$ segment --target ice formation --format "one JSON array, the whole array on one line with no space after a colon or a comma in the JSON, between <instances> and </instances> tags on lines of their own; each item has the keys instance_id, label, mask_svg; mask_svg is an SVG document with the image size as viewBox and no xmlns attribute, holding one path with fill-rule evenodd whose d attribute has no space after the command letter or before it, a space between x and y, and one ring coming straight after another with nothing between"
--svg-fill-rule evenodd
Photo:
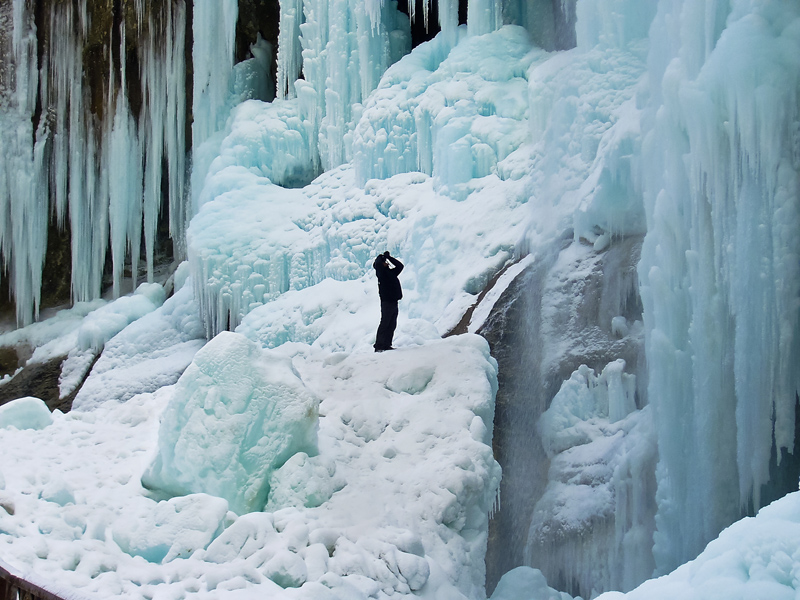
<instances>
[{"instance_id":1,"label":"ice formation","mask_svg":"<svg viewBox=\"0 0 800 600\"><path fill-rule=\"evenodd\" d=\"M353 161L359 184L363 186L369 179L385 179L402 172L419 171L433 176L437 190L461 198L469 194L470 182L498 172L498 164L520 147L527 139L524 125L527 111L527 72L532 62L543 60L545 52L533 52L525 30L519 27L506 27L489 36L466 38L464 29L459 31L464 42L456 44L443 35L415 49L409 58L389 68L376 92L369 97L353 133Z\"/></svg>"},{"instance_id":2,"label":"ice formation","mask_svg":"<svg viewBox=\"0 0 800 600\"><path fill-rule=\"evenodd\" d=\"M24 397L12 401L4 405L0 406L0 428L13 427L17 429L30 429L39 430L44 428L51 424L53 419L49 409L41 399L33 397Z\"/></svg>"},{"instance_id":3,"label":"ice formation","mask_svg":"<svg viewBox=\"0 0 800 600\"><path fill-rule=\"evenodd\" d=\"M279 98L296 98L311 123L314 136L312 140L314 162L327 170L347 161L347 141L355 114L354 110L376 86L387 67L410 50L409 17L398 11L396 2L329 0L281 0L281 17L278 56L278 73L277 90ZM297 79L302 68L303 79Z\"/></svg>"},{"instance_id":4,"label":"ice formation","mask_svg":"<svg viewBox=\"0 0 800 600\"><path fill-rule=\"evenodd\" d=\"M646 371L627 372L615 361L568 375L539 428L550 465L542 496L530 499L529 558L549 574L560 569L587 591L630 587L693 558L728 524L759 507L774 445L776 463L793 449L799 354L800 113L800 7L786 0L589 0L536 3L469 1L466 27L458 27L458 2L437 3L442 33L409 53L409 22L392 1L294 0L281 2L277 97L271 104L256 98L264 79L233 63L237 1L193 4L192 208L184 204L184 3L168 1L159 17L135 1L138 24L124 20L115 36L144 35L139 57L142 108L125 93L131 72L111 70L98 114L81 86L90 16L83 4L55 3L48 17L52 40L38 65L36 21L27 2L15 0L0 7L0 57L15 73L1 83L0 245L10 270L21 323L37 314L50 193L56 216L72 228L73 296L78 301L96 298L109 243L115 292L120 293L128 253L136 260L143 237L150 271L163 163L167 164L172 236L188 257L172 299L154 286L119 303L81 302L53 320L2 336L6 342L30 344L36 360L72 353L62 367L63 390L78 384L96 352L105 349L76 398L76 409L39 431L4 428L0 507L0 551L18 566L95 595L244 597L256 593L297 598L395 596L482 597L487 520L499 474L490 450L496 372L485 343L471 334L440 340L479 299L466 330L477 331L510 279L529 265L556 261L544 291L590 276L600 254L645 236L639 275L644 324L599 306L611 336L646 339ZM251 472L248 449L220 444L234 458L215 472L155 475L172 457L182 418L194 418L204 433L218 423L207 400L235 392L244 405L262 389L248 378L274 362L296 370L320 403L318 444L299 444L273 462L262 454ZM694 562L631 593L628 597L794 597L797 577L796 493L728 530ZM370 354L378 309L370 258L386 248L404 258L404 299L394 355ZM587 337L561 338L552 295L542 305L543 357L565 356ZM563 600L532 568L511 572L495 595L500 598L531 592ZM158 500L140 485L165 407L160 462L145 479L177 497ZM574 25L577 48L549 53L531 44L528 34L549 51L564 43L535 25L539 17L562 28ZM529 256L497 281L498 291L479 296L493 277L528 252ZM211 455L218 437L185 433ZM248 480L254 492L245 499L222 489ZM212 364L218 383L199 385L201 364ZM547 537L550 531L574 533L594 529L595 537ZM610 302L625 302L622 276ZM122 43L107 50L120 60L128 48ZM269 51L257 41L253 62ZM135 515L136 526L118 520L120 514Z\"/></svg>"},{"instance_id":5,"label":"ice formation","mask_svg":"<svg viewBox=\"0 0 800 600\"><path fill-rule=\"evenodd\" d=\"M794 451L796 393L800 387L800 328L797 300L800 295L800 204L798 136L800 67L800 8L794 3L661 2L651 30L650 77L652 103L645 118L651 124L644 136L642 172L647 228L640 269L650 371L649 391L659 438L659 506L654 550L659 573L665 573L697 554L708 540L750 507L759 507L761 486L768 481L771 449Z\"/></svg>"},{"instance_id":6,"label":"ice formation","mask_svg":"<svg viewBox=\"0 0 800 600\"><path fill-rule=\"evenodd\" d=\"M657 456L649 407L637 411L635 403L635 376L624 373L625 365L623 359L607 364L599 376L583 364L563 385L537 424L550 463L547 487L534 506L526 550L528 564L535 565L549 574L560 574L559 580L571 581L576 590L597 591L597 587L628 590L649 577L654 567L651 551L654 526L653 509L655 481L653 472ZM590 534L593 542L587 544L582 538ZM599 547L606 556L597 556Z\"/></svg>"},{"instance_id":7,"label":"ice formation","mask_svg":"<svg viewBox=\"0 0 800 600\"><path fill-rule=\"evenodd\" d=\"M0 163L0 246L11 277L11 288L16 302L18 323L27 324L38 316L50 211L55 212L58 225L71 227L72 300L85 301L99 297L107 247L111 249L114 294L120 294L124 267L130 266L135 288L141 242L144 238L148 281L152 279L155 236L162 199L161 181L164 163L168 172L170 230L177 248L182 249L186 215L184 198L185 144L183 124L185 112L184 61L185 3L165 2L156 12L140 1L133 3L134 24L121 23L118 46L106 45L99 58L110 65L106 80L91 90L85 74L85 47L96 43L97 25L92 23L87 3L49 3L44 12L49 41L42 56L38 51L37 27L30 2L15 0L1 7L0 57L6 73L0 86L0 124L4 141ZM114 71L113 64L126 64L126 37L130 35L138 35L141 99L136 111L129 100L126 69Z\"/></svg>"},{"instance_id":8,"label":"ice formation","mask_svg":"<svg viewBox=\"0 0 800 600\"><path fill-rule=\"evenodd\" d=\"M264 352L254 343L238 333L223 332L203 347L178 381L173 397L161 418L157 456L143 476L143 482L147 487L160 489L176 495L192 492L204 492L228 500L229 508L238 514L264 509L269 491L269 477L297 452L316 453L316 436L319 400L305 387L286 357Z\"/></svg>"},{"instance_id":9,"label":"ice formation","mask_svg":"<svg viewBox=\"0 0 800 600\"><path fill-rule=\"evenodd\" d=\"M493 592L489 600L573 600L566 592L560 592L548 586L545 578L539 570L530 567L522 566L511 570L504 575Z\"/></svg>"}]
</instances>

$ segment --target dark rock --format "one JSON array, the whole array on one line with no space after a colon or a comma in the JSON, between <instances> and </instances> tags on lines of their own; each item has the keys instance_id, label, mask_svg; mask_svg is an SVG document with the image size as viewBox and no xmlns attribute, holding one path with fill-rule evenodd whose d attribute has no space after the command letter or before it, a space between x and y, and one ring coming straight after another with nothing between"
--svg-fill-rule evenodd
<instances>
[{"instance_id":1,"label":"dark rock","mask_svg":"<svg viewBox=\"0 0 800 600\"><path fill-rule=\"evenodd\" d=\"M71 409L73 400L81 386L79 386L70 394L63 398L59 398L59 380L62 364L67 356L61 356L42 363L27 365L9 381L0 386L0 405L25 396L33 396L42 399L51 411L58 409L66 413ZM5 349L12 352L16 353L15 349ZM87 371L87 375L91 370L91 366Z\"/></svg>"}]
</instances>

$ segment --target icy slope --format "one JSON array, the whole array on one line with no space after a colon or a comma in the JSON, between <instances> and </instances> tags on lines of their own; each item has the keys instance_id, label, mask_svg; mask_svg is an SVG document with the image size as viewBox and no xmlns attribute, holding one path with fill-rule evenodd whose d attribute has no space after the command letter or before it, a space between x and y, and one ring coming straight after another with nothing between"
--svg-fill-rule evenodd
<instances>
[{"instance_id":1,"label":"icy slope","mask_svg":"<svg viewBox=\"0 0 800 600\"><path fill-rule=\"evenodd\" d=\"M53 423L40 431L0 428L0 444L4 449L0 494L0 554L21 572L89 597L244 598L263 593L275 598L402 597L414 591L479 597L482 592L486 523L500 475L490 449L495 372L485 341L469 334L383 354L315 352L307 346L295 343L293 362L305 385L321 399L318 435L319 455L297 454L272 475L268 511L239 516L228 511L227 501L200 493L164 500L141 487L140 478L153 456L161 411L176 391L175 385L135 396L125 403L107 402L92 410L53 415ZM221 430L215 434L223 444L226 434Z\"/></svg>"}]
</instances>

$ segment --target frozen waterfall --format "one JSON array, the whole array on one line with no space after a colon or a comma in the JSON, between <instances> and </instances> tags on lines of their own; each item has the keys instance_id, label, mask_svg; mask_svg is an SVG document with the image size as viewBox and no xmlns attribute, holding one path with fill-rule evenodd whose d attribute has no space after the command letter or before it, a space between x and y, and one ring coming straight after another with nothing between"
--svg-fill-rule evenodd
<instances>
[{"instance_id":1,"label":"frozen waterfall","mask_svg":"<svg viewBox=\"0 0 800 600\"><path fill-rule=\"evenodd\" d=\"M662 1L651 29L650 74L652 101L645 118L650 124L643 143L643 187L648 230L639 269L644 303L650 373L649 398L655 409L659 446L657 530L654 549L658 573L665 573L696 554L726 525L762 504L759 493L768 480L771 449L794 451L797 392L800 387L800 322L797 315L800 292L800 180L800 105L797 92L800 85L800 8L796 3L694 2Z\"/></svg>"},{"instance_id":2,"label":"frozen waterfall","mask_svg":"<svg viewBox=\"0 0 800 600\"><path fill-rule=\"evenodd\" d=\"M187 215L184 207L185 143L184 133L185 91L184 43L186 10L183 1L164 3L154 11L139 0L133 3L132 17L107 30L98 15L89 10L87 3L50 3L38 14L25 0L15 0L0 7L0 62L4 66L0 87L0 125L4 140L0 165L0 241L17 309L17 321L23 325L38 317L50 211L54 211L59 227L70 227L72 264L71 287L74 302L99 297L107 248L111 250L114 294L119 294L126 267L136 285L141 240L144 236L147 278L152 280L155 234L163 197L168 197L171 238L180 254ZM138 38L136 59L127 53L130 40ZM168 171L166 190L162 190L162 171Z\"/></svg>"}]
</instances>

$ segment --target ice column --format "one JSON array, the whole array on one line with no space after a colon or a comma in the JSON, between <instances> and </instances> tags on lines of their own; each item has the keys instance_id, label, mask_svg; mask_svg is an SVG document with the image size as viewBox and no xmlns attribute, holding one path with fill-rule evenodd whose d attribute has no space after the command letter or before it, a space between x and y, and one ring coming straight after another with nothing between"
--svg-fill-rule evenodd
<instances>
[{"instance_id":1,"label":"ice column","mask_svg":"<svg viewBox=\"0 0 800 600\"><path fill-rule=\"evenodd\" d=\"M238 0L194 0L193 25L194 42L193 49L193 123L192 128L193 144L195 149L223 126L229 109L230 79L234 58L235 28L238 16Z\"/></svg>"},{"instance_id":2,"label":"ice column","mask_svg":"<svg viewBox=\"0 0 800 600\"><path fill-rule=\"evenodd\" d=\"M639 267L644 307L650 399L654 407L659 444L657 529L654 549L658 573L665 573L695 555L724 527L761 503L760 487L767 482L771 447L793 449L796 394L800 386L800 328L798 319L800 290L800 109L797 91L800 85L800 7L795 3L758 4L742 2L663 0L651 30L650 69L651 101L644 147L644 184L647 231Z\"/></svg>"},{"instance_id":3,"label":"ice column","mask_svg":"<svg viewBox=\"0 0 800 600\"><path fill-rule=\"evenodd\" d=\"M47 120L41 118L35 132L31 117L35 112L39 93L36 26L24 0L14 0L12 4L0 8L0 24L6 24L0 34L0 66L4 71L0 77L0 131L3 135L0 150L0 247L11 278L10 287L17 300L17 322L28 323L38 316L47 235L48 213L48 192L45 150L49 132Z\"/></svg>"},{"instance_id":4,"label":"ice column","mask_svg":"<svg viewBox=\"0 0 800 600\"><path fill-rule=\"evenodd\" d=\"M503 3L492 0L471 0L468 4L467 26L469 35L480 35L494 31L503 25L501 9ZM450 10L455 10L456 24L457 20L458 3L455 1L455 8ZM441 30L445 31L445 26L443 21ZM445 4L450 4L453 2L448 2ZM440 2L440 12L442 5Z\"/></svg>"},{"instance_id":5,"label":"ice column","mask_svg":"<svg viewBox=\"0 0 800 600\"><path fill-rule=\"evenodd\" d=\"M300 74L302 63L302 48L300 42L300 27L303 20L303 0L280 0L280 17L277 62L277 83L276 98L283 99L295 97L294 82Z\"/></svg>"},{"instance_id":6,"label":"ice column","mask_svg":"<svg viewBox=\"0 0 800 600\"><path fill-rule=\"evenodd\" d=\"M213 143L212 136L223 128L231 108L231 78L234 62L235 29L238 16L238 0L193 0L193 69L192 178L193 214L198 210L200 193L210 165L217 154L218 145Z\"/></svg>"}]
</instances>

